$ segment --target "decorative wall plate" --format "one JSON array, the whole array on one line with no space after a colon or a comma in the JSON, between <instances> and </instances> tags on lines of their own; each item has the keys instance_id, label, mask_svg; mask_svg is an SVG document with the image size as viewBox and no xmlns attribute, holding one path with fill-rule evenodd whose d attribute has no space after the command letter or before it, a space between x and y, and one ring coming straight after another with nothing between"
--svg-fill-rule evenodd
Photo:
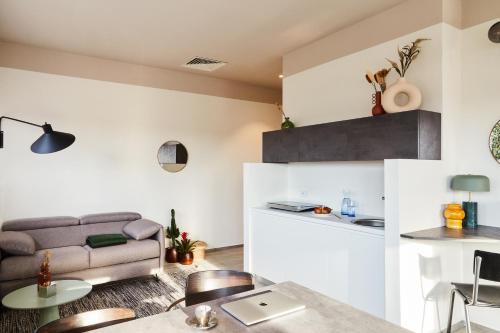
<instances>
[{"instance_id":1,"label":"decorative wall plate","mask_svg":"<svg viewBox=\"0 0 500 333\"><path fill-rule=\"evenodd\" d=\"M500 119L495 125L492 130L490 134L489 141L489 147L492 154L493 158L495 158L498 163L500 163Z\"/></svg>"}]
</instances>

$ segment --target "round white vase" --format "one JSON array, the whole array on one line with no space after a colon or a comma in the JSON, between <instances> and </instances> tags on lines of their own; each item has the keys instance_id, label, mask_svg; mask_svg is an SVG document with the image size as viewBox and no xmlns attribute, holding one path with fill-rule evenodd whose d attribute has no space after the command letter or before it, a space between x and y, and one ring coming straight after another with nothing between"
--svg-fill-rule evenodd
<instances>
[{"instance_id":1,"label":"round white vase","mask_svg":"<svg viewBox=\"0 0 500 333\"><path fill-rule=\"evenodd\" d=\"M393 113L414 110L419 108L421 104L422 100L422 96L420 90L414 85L406 81L405 77L400 77L394 84L388 87L382 95L382 103L383 107L387 113ZM398 104L396 100L400 94L407 95L407 102L403 105Z\"/></svg>"}]
</instances>

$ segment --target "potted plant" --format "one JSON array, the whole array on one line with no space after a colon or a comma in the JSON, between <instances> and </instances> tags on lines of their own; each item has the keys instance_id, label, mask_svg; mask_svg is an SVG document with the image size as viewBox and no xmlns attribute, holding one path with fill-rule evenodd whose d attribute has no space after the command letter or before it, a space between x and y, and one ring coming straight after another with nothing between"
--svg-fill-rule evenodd
<instances>
[{"instance_id":1,"label":"potted plant","mask_svg":"<svg viewBox=\"0 0 500 333\"><path fill-rule=\"evenodd\" d=\"M182 232L181 237L181 241L177 240L175 240L175 241L177 245L177 249L179 260L180 263L184 265L188 265L192 264L194 256L192 251L196 248L198 241L191 241L188 237L188 233L186 232Z\"/></svg>"},{"instance_id":2,"label":"potted plant","mask_svg":"<svg viewBox=\"0 0 500 333\"><path fill-rule=\"evenodd\" d=\"M175 210L171 208L171 223L170 227L167 227L166 232L167 238L169 238L170 242L170 246L167 248L166 253L166 261L169 263L176 263L178 260L178 256L176 246L176 241L179 236L179 230L176 225L175 216Z\"/></svg>"},{"instance_id":3,"label":"potted plant","mask_svg":"<svg viewBox=\"0 0 500 333\"><path fill-rule=\"evenodd\" d=\"M288 129L295 128L295 124L290 120L290 117L287 117L283 110L283 106L278 103L275 103L279 111L280 111L284 118L284 122L281 124L281 128L284 129Z\"/></svg>"}]
</instances>

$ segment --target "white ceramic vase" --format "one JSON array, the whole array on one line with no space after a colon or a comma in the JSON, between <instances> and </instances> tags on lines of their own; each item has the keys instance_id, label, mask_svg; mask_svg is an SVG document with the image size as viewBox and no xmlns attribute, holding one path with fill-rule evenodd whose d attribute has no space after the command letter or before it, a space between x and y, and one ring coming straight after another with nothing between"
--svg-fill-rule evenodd
<instances>
[{"instance_id":1,"label":"white ceramic vase","mask_svg":"<svg viewBox=\"0 0 500 333\"><path fill-rule=\"evenodd\" d=\"M382 95L382 103L384 110L388 113L393 113L414 110L419 108L421 104L422 100L422 96L420 90L414 85L406 81L405 77L400 77L394 84L388 87ZM403 105L397 104L396 99L401 95L407 95L407 102Z\"/></svg>"}]
</instances>

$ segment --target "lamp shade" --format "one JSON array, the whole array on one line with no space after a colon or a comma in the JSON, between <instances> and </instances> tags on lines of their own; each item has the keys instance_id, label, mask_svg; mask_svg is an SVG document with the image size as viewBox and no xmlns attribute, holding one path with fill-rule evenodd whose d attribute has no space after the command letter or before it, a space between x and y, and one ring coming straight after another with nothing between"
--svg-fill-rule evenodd
<instances>
[{"instance_id":1,"label":"lamp shade","mask_svg":"<svg viewBox=\"0 0 500 333\"><path fill-rule=\"evenodd\" d=\"M74 143L75 139L74 135L68 133L58 132L53 130L50 124L43 124L42 127L45 133L31 145L31 151L40 154L44 154L56 152L64 149L70 146Z\"/></svg>"},{"instance_id":2,"label":"lamp shade","mask_svg":"<svg viewBox=\"0 0 500 333\"><path fill-rule=\"evenodd\" d=\"M481 175L457 175L452 178L451 183L451 189L459 191L476 192L490 192L490 185L489 178L485 176Z\"/></svg>"}]
</instances>

